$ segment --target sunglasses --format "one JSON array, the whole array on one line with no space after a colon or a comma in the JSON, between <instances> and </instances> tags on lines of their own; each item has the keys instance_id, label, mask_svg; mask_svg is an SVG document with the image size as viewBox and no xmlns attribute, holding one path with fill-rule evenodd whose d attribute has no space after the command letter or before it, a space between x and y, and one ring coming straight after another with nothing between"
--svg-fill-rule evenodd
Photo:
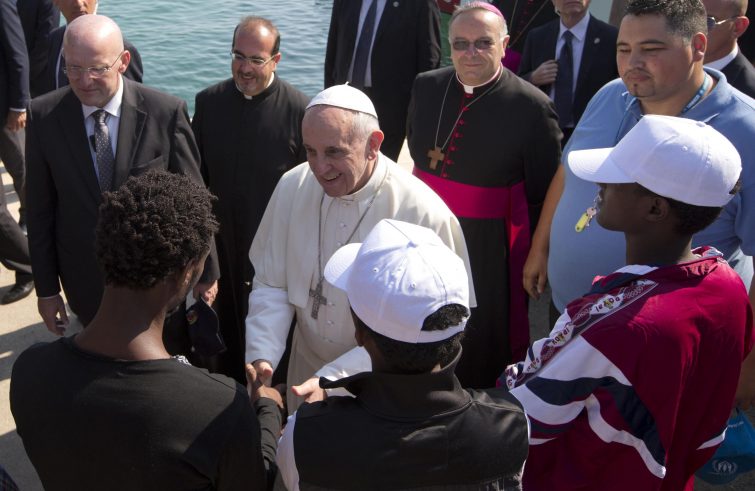
<instances>
[{"instance_id":1,"label":"sunglasses","mask_svg":"<svg viewBox=\"0 0 755 491\"><path fill-rule=\"evenodd\" d=\"M485 51L492 48L495 43L493 40L486 38L481 38L472 42L462 39L452 41L451 45L453 50L458 51L467 51L472 44L476 50L481 51Z\"/></svg>"},{"instance_id":2,"label":"sunglasses","mask_svg":"<svg viewBox=\"0 0 755 491\"><path fill-rule=\"evenodd\" d=\"M721 20L716 19L716 17L712 16L707 16L706 19L707 27L708 31L710 31L718 25L722 24L731 20L735 20L738 16L734 16Z\"/></svg>"}]
</instances>

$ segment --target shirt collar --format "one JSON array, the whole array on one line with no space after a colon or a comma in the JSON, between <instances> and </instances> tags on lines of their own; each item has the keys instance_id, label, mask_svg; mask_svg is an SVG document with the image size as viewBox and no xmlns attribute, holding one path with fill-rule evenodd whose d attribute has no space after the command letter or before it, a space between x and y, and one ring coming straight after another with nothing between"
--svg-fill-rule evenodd
<instances>
[{"instance_id":1,"label":"shirt collar","mask_svg":"<svg viewBox=\"0 0 755 491\"><path fill-rule=\"evenodd\" d=\"M270 88L271 84L272 85L275 78L275 72L273 72L269 81L264 90L259 94L255 96L250 96L243 93L243 92L234 81L234 84L237 89L246 100L251 100L256 97L258 97Z\"/></svg>"},{"instance_id":2,"label":"shirt collar","mask_svg":"<svg viewBox=\"0 0 755 491\"><path fill-rule=\"evenodd\" d=\"M726 78L722 73L705 65L704 70L709 75L717 82L711 90L709 94L682 116L678 116L710 124L711 120L718 116L722 109L728 105L731 94L731 90ZM626 91L622 94L625 99L625 104L626 110L618 131L616 142L624 136L643 115L638 99Z\"/></svg>"},{"instance_id":3,"label":"shirt collar","mask_svg":"<svg viewBox=\"0 0 755 491\"><path fill-rule=\"evenodd\" d=\"M401 374L378 372L363 372L353 376L334 381L321 378L320 385L324 388L334 388L343 387L356 396L362 405L375 414L391 417L398 417L404 420L409 419L423 418L459 409L471 402L471 397L461 386L453 372L461 356L461 348L453 360L439 371L419 374Z\"/></svg>"},{"instance_id":4,"label":"shirt collar","mask_svg":"<svg viewBox=\"0 0 755 491\"><path fill-rule=\"evenodd\" d=\"M498 69L490 79L483 83L475 86L471 85L467 85L462 82L459 77L456 71L456 77L459 84L461 84L466 94L470 94L474 93L474 89L485 86L497 79L503 68L503 65L501 64Z\"/></svg>"},{"instance_id":5,"label":"shirt collar","mask_svg":"<svg viewBox=\"0 0 755 491\"><path fill-rule=\"evenodd\" d=\"M739 52L738 46L735 42L734 48L731 52L723 57L713 61L705 64L706 67L721 71L732 61L735 59Z\"/></svg>"},{"instance_id":6,"label":"shirt collar","mask_svg":"<svg viewBox=\"0 0 755 491\"><path fill-rule=\"evenodd\" d=\"M124 84L122 75L119 74L119 86L116 92L106 105L102 107L90 106L82 104L82 108L85 119L97 110L102 109L112 116L120 117L121 111Z\"/></svg>"},{"instance_id":7,"label":"shirt collar","mask_svg":"<svg viewBox=\"0 0 755 491\"><path fill-rule=\"evenodd\" d=\"M559 38L560 40L566 30L570 30L576 40L582 42L586 38L586 33L590 18L589 11L580 21L571 28L565 27L563 23L559 22L560 29L559 30Z\"/></svg>"}]
</instances>

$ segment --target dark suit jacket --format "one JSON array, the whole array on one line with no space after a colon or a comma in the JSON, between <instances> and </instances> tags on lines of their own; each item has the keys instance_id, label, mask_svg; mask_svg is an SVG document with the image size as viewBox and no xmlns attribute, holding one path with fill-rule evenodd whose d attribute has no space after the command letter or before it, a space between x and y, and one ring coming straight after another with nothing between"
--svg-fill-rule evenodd
<instances>
[{"instance_id":1,"label":"dark suit jacket","mask_svg":"<svg viewBox=\"0 0 755 491\"><path fill-rule=\"evenodd\" d=\"M591 16L588 25L573 101L573 120L576 124L592 96L604 85L618 76L616 62L616 51L617 29ZM556 19L531 31L527 37L519 70L519 75L526 80L530 80L532 72L544 62L557 58L555 51L560 25L560 19ZM547 94L550 90L550 85L539 87Z\"/></svg>"},{"instance_id":2,"label":"dark suit jacket","mask_svg":"<svg viewBox=\"0 0 755 491\"><path fill-rule=\"evenodd\" d=\"M29 65L24 36L14 0L0 0L0 124L4 126L9 108L26 108L29 102Z\"/></svg>"},{"instance_id":3,"label":"dark suit jacket","mask_svg":"<svg viewBox=\"0 0 755 491\"><path fill-rule=\"evenodd\" d=\"M508 47L515 51L521 53L527 36L530 31L555 19L559 19L553 8L552 0L492 0L490 3L499 8L507 22L510 38Z\"/></svg>"},{"instance_id":4,"label":"dark suit jacket","mask_svg":"<svg viewBox=\"0 0 755 491\"><path fill-rule=\"evenodd\" d=\"M50 92L56 89L56 82L58 61L63 43L66 26L64 25L54 30L50 33L49 44L47 55L46 69L38 83L40 90L40 94ZM130 52L131 56L131 60L124 75L125 77L137 82L142 82L143 72L142 61L140 55L136 49L128 40L124 39L124 48Z\"/></svg>"},{"instance_id":5,"label":"dark suit jacket","mask_svg":"<svg viewBox=\"0 0 755 491\"><path fill-rule=\"evenodd\" d=\"M403 142L407 110L413 82L416 74L439 67L440 49L439 10L435 0L402 0L397 2L387 0L375 36L371 57L372 99L377 111L381 126L386 133L399 133ZM325 87L346 83L356 43L361 2L356 0L334 0L325 59Z\"/></svg>"},{"instance_id":6,"label":"dark suit jacket","mask_svg":"<svg viewBox=\"0 0 755 491\"><path fill-rule=\"evenodd\" d=\"M52 30L58 28L60 24L60 12L53 4L52 0L18 0L17 5L19 16L23 27L30 64L30 86L31 96L35 97L41 94L41 81L48 62L49 37Z\"/></svg>"},{"instance_id":7,"label":"dark suit jacket","mask_svg":"<svg viewBox=\"0 0 755 491\"><path fill-rule=\"evenodd\" d=\"M728 82L737 89L755 99L755 68L740 51L733 61L724 67L722 71L726 77Z\"/></svg>"},{"instance_id":8,"label":"dark suit jacket","mask_svg":"<svg viewBox=\"0 0 755 491\"><path fill-rule=\"evenodd\" d=\"M86 325L97 311L103 288L103 279L95 258L95 228L101 196L85 127L81 103L68 86L34 99L31 104L26 144L28 205L27 219L34 277L38 297L52 296L59 292L59 277L71 308ZM153 169L161 169L186 175L201 184L198 149L189 123L186 103L182 100L123 78L124 89L115 161L114 188L119 187L130 175L138 175ZM206 265L204 280L217 279L217 265Z\"/></svg>"}]
</instances>

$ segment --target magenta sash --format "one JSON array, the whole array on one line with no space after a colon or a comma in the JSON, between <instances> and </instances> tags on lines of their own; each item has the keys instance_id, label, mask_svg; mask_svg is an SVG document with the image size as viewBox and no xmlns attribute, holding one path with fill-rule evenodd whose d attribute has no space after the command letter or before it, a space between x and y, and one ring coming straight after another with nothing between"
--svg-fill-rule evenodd
<instances>
[{"instance_id":1,"label":"magenta sash","mask_svg":"<svg viewBox=\"0 0 755 491\"><path fill-rule=\"evenodd\" d=\"M529 343L529 326L526 295L523 285L523 268L530 246L530 230L528 208L523 181L509 187L488 188L459 183L428 173L414 166L413 174L424 182L438 194L457 217L484 219L501 218L505 220L508 239L509 255L509 343L513 362L524 359Z\"/></svg>"}]
</instances>

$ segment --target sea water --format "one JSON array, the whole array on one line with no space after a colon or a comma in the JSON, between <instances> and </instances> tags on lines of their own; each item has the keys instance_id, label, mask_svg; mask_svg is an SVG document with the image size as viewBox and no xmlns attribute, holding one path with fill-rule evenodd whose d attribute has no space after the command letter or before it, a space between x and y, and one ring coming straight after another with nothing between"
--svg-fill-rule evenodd
<instances>
[{"instance_id":1,"label":"sea water","mask_svg":"<svg viewBox=\"0 0 755 491\"><path fill-rule=\"evenodd\" d=\"M126 38L138 48L144 67L144 83L184 99L189 105L189 112L193 115L194 95L204 88L231 76L231 60L230 56L233 28L244 15L258 15L270 19L280 30L282 59L277 68L278 75L311 97L323 88L324 55L332 6L332 0L110 0L100 0L98 13L111 17L119 24Z\"/></svg>"}]
</instances>

